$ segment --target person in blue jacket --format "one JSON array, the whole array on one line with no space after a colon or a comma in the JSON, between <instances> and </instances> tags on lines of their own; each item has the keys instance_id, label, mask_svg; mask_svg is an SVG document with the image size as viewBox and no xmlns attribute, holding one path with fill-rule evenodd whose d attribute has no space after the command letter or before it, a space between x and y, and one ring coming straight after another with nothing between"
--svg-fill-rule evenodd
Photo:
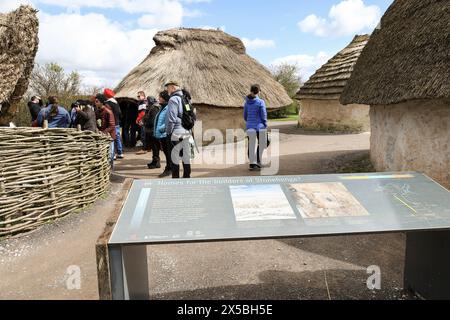
<instances>
[{"instance_id":1,"label":"person in blue jacket","mask_svg":"<svg viewBox=\"0 0 450 320\"><path fill-rule=\"evenodd\" d=\"M68 128L71 123L71 118L69 112L64 108L60 106L57 97L53 96L49 98L49 105L41 110L37 118L37 123L41 128L45 120L49 121L48 122L48 128Z\"/></svg>"},{"instance_id":2,"label":"person in blue jacket","mask_svg":"<svg viewBox=\"0 0 450 320\"><path fill-rule=\"evenodd\" d=\"M267 115L267 111L265 103L259 96L260 90L260 86L257 84L251 86L250 93L246 98L244 109L244 118L249 139L249 147L248 152L250 163L250 170L252 171L261 169L262 154L265 148L264 147L260 147L262 142L261 139L267 139L267 133L266 135L268 124ZM267 142L262 146L267 146ZM253 146L257 146L256 150Z\"/></svg>"},{"instance_id":3,"label":"person in blue jacket","mask_svg":"<svg viewBox=\"0 0 450 320\"><path fill-rule=\"evenodd\" d=\"M172 175L172 164L170 151L171 149L171 141L166 131L166 119L168 110L167 106L170 99L170 96L167 91L163 91L159 94L159 98L160 110L155 119L154 130L154 136L160 143L164 154L166 158L166 166L164 172L158 177L161 178L167 177Z\"/></svg>"}]
</instances>

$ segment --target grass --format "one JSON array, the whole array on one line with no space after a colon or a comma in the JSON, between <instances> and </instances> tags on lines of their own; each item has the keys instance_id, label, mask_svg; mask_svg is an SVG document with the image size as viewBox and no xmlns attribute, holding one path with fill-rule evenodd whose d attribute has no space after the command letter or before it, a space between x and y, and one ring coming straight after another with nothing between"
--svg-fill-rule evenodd
<instances>
[{"instance_id":1,"label":"grass","mask_svg":"<svg viewBox=\"0 0 450 320\"><path fill-rule=\"evenodd\" d=\"M352 125L330 124L322 124L316 123L318 124L308 125L301 125L298 127L305 131L315 132L319 132L337 134L354 134L363 132L363 126L358 124Z\"/></svg>"},{"instance_id":2,"label":"grass","mask_svg":"<svg viewBox=\"0 0 450 320\"><path fill-rule=\"evenodd\" d=\"M281 117L273 119L269 119L269 121L274 122L281 122L294 121L298 121L298 115L296 114L291 114L293 115L288 115L284 117Z\"/></svg>"}]
</instances>

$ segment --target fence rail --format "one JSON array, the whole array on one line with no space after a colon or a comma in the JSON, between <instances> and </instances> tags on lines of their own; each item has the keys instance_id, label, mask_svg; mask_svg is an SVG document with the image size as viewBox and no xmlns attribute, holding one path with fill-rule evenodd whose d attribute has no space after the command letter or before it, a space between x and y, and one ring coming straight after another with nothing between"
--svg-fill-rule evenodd
<instances>
[{"instance_id":1,"label":"fence rail","mask_svg":"<svg viewBox=\"0 0 450 320\"><path fill-rule=\"evenodd\" d=\"M78 210L82 209L91 204L108 192L110 171L109 155L110 141L108 137L100 134L72 129L8 128L0 128L0 238L30 231L50 221L60 218Z\"/></svg>"}]
</instances>

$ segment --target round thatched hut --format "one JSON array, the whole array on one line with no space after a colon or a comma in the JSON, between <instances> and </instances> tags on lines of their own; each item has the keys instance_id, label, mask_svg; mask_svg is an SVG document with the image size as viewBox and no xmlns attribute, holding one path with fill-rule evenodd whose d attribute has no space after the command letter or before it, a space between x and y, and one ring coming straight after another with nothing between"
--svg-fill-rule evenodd
<instances>
[{"instance_id":1,"label":"round thatched hut","mask_svg":"<svg viewBox=\"0 0 450 320\"><path fill-rule=\"evenodd\" d=\"M281 84L274 80L269 71L254 59L246 54L246 49L242 41L237 38L218 30L186 29L173 29L157 33L154 38L155 46L146 59L128 74L116 88L116 95L119 101L126 104L136 97L138 91L143 90L149 95L156 95L167 81L176 80L191 93L198 117L203 122L203 130L218 129L223 132L227 129L244 128L243 111L244 98L249 92L250 86L255 83L259 83L262 89L261 96L266 102L268 109L274 110L289 105L292 101Z\"/></svg>"},{"instance_id":2,"label":"round thatched hut","mask_svg":"<svg viewBox=\"0 0 450 320\"><path fill-rule=\"evenodd\" d=\"M430 0L410 0L408 1L395 1L382 18L380 29L375 31L357 63L351 78L341 97L341 102L345 104L354 103L370 104L371 130L371 157L376 168L381 171L412 170L422 171L450 187L450 36L450 1Z\"/></svg>"},{"instance_id":3,"label":"round thatched hut","mask_svg":"<svg viewBox=\"0 0 450 320\"><path fill-rule=\"evenodd\" d=\"M0 116L0 126L8 124L12 119L17 111L18 103L22 98L28 87L29 77L34 66L34 61L38 47L38 28L39 24L36 10L29 6L22 6L16 10L7 14L0 13Z\"/></svg>"},{"instance_id":4,"label":"round thatched hut","mask_svg":"<svg viewBox=\"0 0 450 320\"><path fill-rule=\"evenodd\" d=\"M369 106L362 104L355 104L344 106L339 102L340 96L352 73L355 64L369 39L368 35L355 36L348 46L338 53L319 69L316 72L300 89L296 97L300 102L300 108L299 125L306 128L349 130L356 131L369 130L370 126L369 111Z\"/></svg>"}]
</instances>

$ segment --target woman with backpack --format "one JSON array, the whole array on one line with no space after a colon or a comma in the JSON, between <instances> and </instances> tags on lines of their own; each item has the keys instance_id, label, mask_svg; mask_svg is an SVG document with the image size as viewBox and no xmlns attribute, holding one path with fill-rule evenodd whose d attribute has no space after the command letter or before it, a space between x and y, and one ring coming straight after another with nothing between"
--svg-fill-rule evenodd
<instances>
[{"instance_id":1,"label":"woman with backpack","mask_svg":"<svg viewBox=\"0 0 450 320\"><path fill-rule=\"evenodd\" d=\"M69 128L71 123L71 119L70 115L66 109L60 106L57 97L51 96L48 101L49 103L47 107L43 108L40 112L38 116L37 121L38 126L42 127L46 119L48 122L48 128Z\"/></svg>"},{"instance_id":2,"label":"woman with backpack","mask_svg":"<svg viewBox=\"0 0 450 320\"><path fill-rule=\"evenodd\" d=\"M171 148L170 153L172 156L172 179L180 179L180 160L183 164L183 178L188 180L191 176L191 145L190 141L191 135L191 130L194 123L195 116L192 109L191 104L187 102L187 98L183 92L178 82L174 81L169 81L165 86L166 89L170 96L167 108L166 125L166 132L171 142Z\"/></svg>"}]
</instances>

